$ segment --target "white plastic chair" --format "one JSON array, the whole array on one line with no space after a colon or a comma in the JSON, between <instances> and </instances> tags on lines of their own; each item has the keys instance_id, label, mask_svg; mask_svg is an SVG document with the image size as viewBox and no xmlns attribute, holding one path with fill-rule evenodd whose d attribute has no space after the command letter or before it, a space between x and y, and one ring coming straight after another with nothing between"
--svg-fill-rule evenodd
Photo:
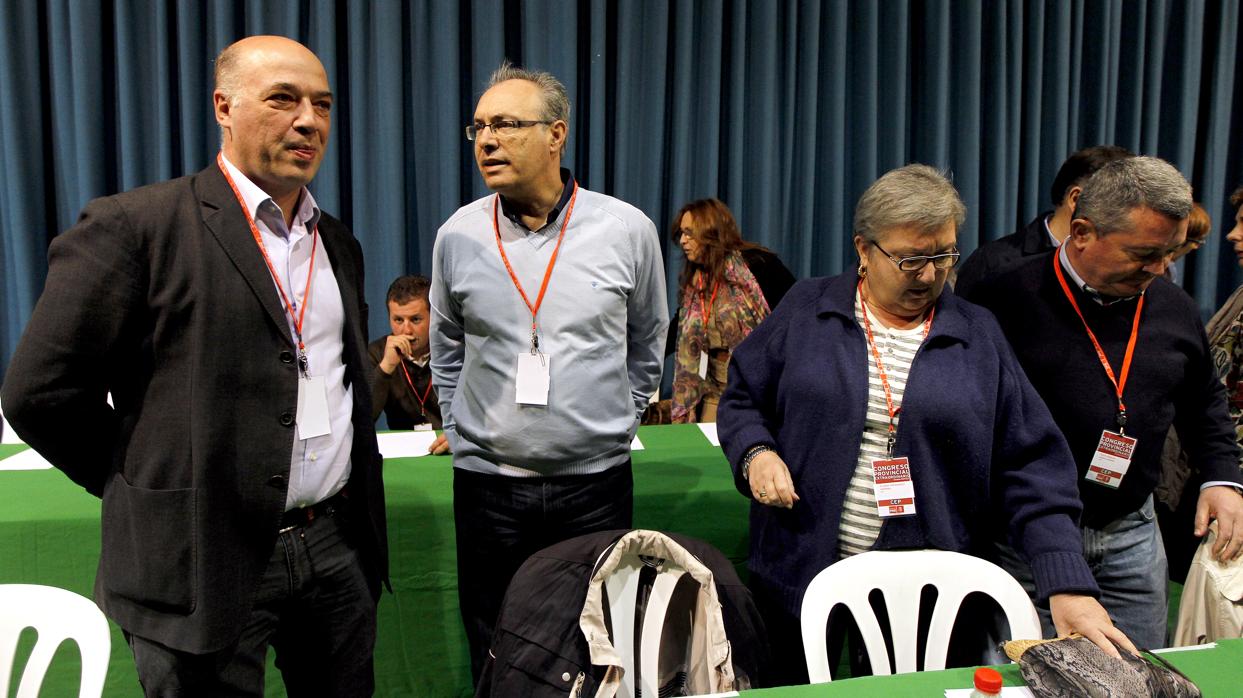
<instances>
[{"instance_id":1,"label":"white plastic chair","mask_svg":"<svg viewBox=\"0 0 1243 698\"><path fill-rule=\"evenodd\" d=\"M1022 586L1003 569L983 559L954 552L931 550L909 551L873 551L846 558L821 571L808 586L802 604L801 627L810 682L817 683L831 682L826 636L829 613L840 603L848 608L860 630L874 675L892 674L886 644L869 595L878 588L883 594L894 645L893 650L897 673L916 672L919 608L923 588L930 585L938 591L927 635L923 670L943 670L953 625L964 597L976 591L992 597L1004 612L1010 628L1010 638L1041 638L1041 630L1036 610Z\"/></svg>"},{"instance_id":2,"label":"white plastic chair","mask_svg":"<svg viewBox=\"0 0 1243 698\"><path fill-rule=\"evenodd\" d=\"M37 634L35 645L27 661L15 698L36 698L54 653L64 640L73 639L79 647L82 659L79 698L97 698L102 695L110 653L110 630L105 616L93 602L75 593L55 587L20 584L0 585L0 690L6 691L10 683L19 637L24 629L33 628Z\"/></svg>"},{"instance_id":3,"label":"white plastic chair","mask_svg":"<svg viewBox=\"0 0 1243 698\"><path fill-rule=\"evenodd\" d=\"M640 574L645 566L637 557L627 556L604 584L609 603L611 631L614 646L621 657L624 669L618 696L631 697L636 696L634 681L636 673L640 676L642 696L659 696L659 655L665 618L676 586L686 571L667 561L657 571L642 618L636 618L635 608L640 586ZM634 640L636 632L641 633L640 657L637 666L634 660Z\"/></svg>"}]
</instances>

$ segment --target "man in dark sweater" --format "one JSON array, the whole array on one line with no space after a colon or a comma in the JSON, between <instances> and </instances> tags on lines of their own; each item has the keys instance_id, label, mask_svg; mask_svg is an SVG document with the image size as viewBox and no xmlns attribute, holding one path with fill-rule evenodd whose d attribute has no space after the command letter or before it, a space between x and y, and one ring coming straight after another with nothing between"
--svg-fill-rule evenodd
<instances>
[{"instance_id":1,"label":"man in dark sweater","mask_svg":"<svg viewBox=\"0 0 1243 698\"><path fill-rule=\"evenodd\" d=\"M958 270L954 288L957 295L966 296L972 292L972 287L984 280L1000 274L1028 257L1048 252L1069 236L1072 216L1083 185L1090 176L1107 163L1133 155L1130 151L1114 145L1099 145L1084 148L1070 155L1061 166L1051 186L1051 199L1054 209L1039 214L1023 228L1014 233L984 244L969 256Z\"/></svg>"},{"instance_id":2,"label":"man in dark sweater","mask_svg":"<svg viewBox=\"0 0 1243 698\"><path fill-rule=\"evenodd\" d=\"M429 314L428 297L430 281L424 276L401 276L391 284L386 295L386 305L392 333L368 344L368 354L372 364L372 416L377 420L382 411L386 416L389 428L395 430L441 429L442 423L440 407L432 384L429 363ZM448 444L442 434L432 445L432 453L448 453Z\"/></svg>"},{"instance_id":3,"label":"man in dark sweater","mask_svg":"<svg viewBox=\"0 0 1243 698\"><path fill-rule=\"evenodd\" d=\"M1196 471L1199 496L1194 536L1204 536L1209 520L1217 518L1222 535L1213 552L1219 560L1234 558L1243 546L1243 501L1233 425L1228 416L1224 392L1211 363L1205 334L1192 298L1161 277L1175 249L1183 242L1192 189L1174 167L1156 158L1132 157L1107 164L1083 185L1067 241L1058 250L1025 260L1007 274L977 284L967 298L993 310L1024 368L1069 442L1079 473L1084 551L1102 592L1101 601L1119 627L1140 647L1164 646L1167 612L1165 555L1154 519L1152 495L1158 476L1163 442L1171 424L1178 430ZM1026 585L1030 574L1015 557L1005 566Z\"/></svg>"}]
</instances>

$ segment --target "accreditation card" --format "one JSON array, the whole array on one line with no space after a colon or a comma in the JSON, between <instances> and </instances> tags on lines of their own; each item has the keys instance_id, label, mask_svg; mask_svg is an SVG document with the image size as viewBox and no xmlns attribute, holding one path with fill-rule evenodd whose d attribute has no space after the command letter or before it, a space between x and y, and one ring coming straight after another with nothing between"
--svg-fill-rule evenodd
<instances>
[{"instance_id":1,"label":"accreditation card","mask_svg":"<svg viewBox=\"0 0 1243 698\"><path fill-rule=\"evenodd\" d=\"M1137 439L1107 430L1104 430L1085 476L1086 480L1112 488L1117 489L1129 468Z\"/></svg>"},{"instance_id":2,"label":"accreditation card","mask_svg":"<svg viewBox=\"0 0 1243 698\"><path fill-rule=\"evenodd\" d=\"M913 515L917 512L914 500L914 490L909 461L907 457L876 459L871 461L878 515L883 519Z\"/></svg>"}]
</instances>

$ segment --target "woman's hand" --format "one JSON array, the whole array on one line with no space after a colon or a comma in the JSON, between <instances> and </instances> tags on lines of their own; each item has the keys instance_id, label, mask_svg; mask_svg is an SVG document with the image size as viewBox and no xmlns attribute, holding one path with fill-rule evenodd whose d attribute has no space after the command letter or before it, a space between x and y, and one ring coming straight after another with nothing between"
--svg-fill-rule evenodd
<instances>
[{"instance_id":1,"label":"woman's hand","mask_svg":"<svg viewBox=\"0 0 1243 698\"><path fill-rule=\"evenodd\" d=\"M786 465L776 452L769 450L755 456L748 467L748 480L753 498L759 503L770 506L777 506L789 509L800 499L795 491L789 471Z\"/></svg>"}]
</instances>

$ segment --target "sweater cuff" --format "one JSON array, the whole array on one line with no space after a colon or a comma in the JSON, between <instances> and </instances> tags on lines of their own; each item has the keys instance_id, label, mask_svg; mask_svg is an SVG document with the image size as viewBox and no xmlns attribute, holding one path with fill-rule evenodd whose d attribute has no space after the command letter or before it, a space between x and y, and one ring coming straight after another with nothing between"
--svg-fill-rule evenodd
<instances>
[{"instance_id":1,"label":"sweater cuff","mask_svg":"<svg viewBox=\"0 0 1243 698\"><path fill-rule=\"evenodd\" d=\"M765 445L775 448L775 441L766 428L756 424L751 424L734 431L723 444L725 453L734 476L735 487L738 491L746 496L751 497L750 486L742 476L742 461L748 451L753 447L759 445Z\"/></svg>"},{"instance_id":2,"label":"sweater cuff","mask_svg":"<svg viewBox=\"0 0 1243 698\"><path fill-rule=\"evenodd\" d=\"M1049 597L1054 594L1064 593L1085 594L1099 599L1100 590L1082 554L1069 552L1058 552L1039 555L1030 561L1039 603L1047 604Z\"/></svg>"},{"instance_id":3,"label":"sweater cuff","mask_svg":"<svg viewBox=\"0 0 1243 698\"><path fill-rule=\"evenodd\" d=\"M762 426L753 424L744 426L734 431L727 440L725 452L732 468L737 472L741 466L742 459L751 448L758 445L767 445L775 448L775 441L770 433Z\"/></svg>"}]
</instances>

